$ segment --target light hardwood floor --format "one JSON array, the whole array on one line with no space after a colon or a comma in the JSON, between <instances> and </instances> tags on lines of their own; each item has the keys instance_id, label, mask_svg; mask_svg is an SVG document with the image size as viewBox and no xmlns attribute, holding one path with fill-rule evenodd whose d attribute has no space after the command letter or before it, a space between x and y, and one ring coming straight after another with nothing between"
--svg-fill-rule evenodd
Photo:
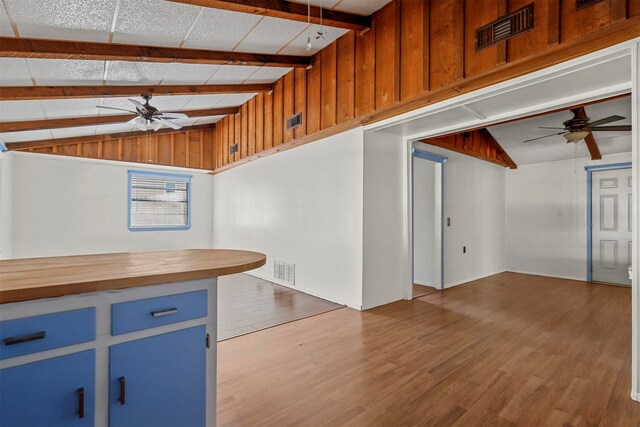
<instances>
[{"instance_id":1,"label":"light hardwood floor","mask_svg":"<svg viewBox=\"0 0 640 427\"><path fill-rule=\"evenodd\" d=\"M337 309L343 306L270 282L245 274L237 274L218 278L218 341L224 340L285 323Z\"/></svg>"},{"instance_id":2,"label":"light hardwood floor","mask_svg":"<svg viewBox=\"0 0 640 427\"><path fill-rule=\"evenodd\" d=\"M640 425L640 404L630 400L631 312L631 290L626 288L512 273L504 273L409 301L402 301L364 312L344 308L223 342L218 344L218 426L561 426L596 425L621 427Z\"/></svg>"}]
</instances>

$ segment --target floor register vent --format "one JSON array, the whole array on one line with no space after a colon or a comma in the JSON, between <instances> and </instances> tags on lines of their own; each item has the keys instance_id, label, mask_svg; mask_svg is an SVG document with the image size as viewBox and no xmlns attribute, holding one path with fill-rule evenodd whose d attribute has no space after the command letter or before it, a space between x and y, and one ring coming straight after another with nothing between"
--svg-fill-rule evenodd
<instances>
[{"instance_id":1,"label":"floor register vent","mask_svg":"<svg viewBox=\"0 0 640 427\"><path fill-rule=\"evenodd\" d=\"M274 278L277 280L282 282L287 285L295 286L295 264L282 261L274 261Z\"/></svg>"}]
</instances>

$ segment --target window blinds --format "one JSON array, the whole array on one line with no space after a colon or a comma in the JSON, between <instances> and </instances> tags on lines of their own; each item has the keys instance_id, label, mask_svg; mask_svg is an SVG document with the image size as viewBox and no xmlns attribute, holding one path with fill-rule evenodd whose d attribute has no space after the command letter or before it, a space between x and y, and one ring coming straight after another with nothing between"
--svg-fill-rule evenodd
<instances>
[{"instance_id":1,"label":"window blinds","mask_svg":"<svg viewBox=\"0 0 640 427\"><path fill-rule=\"evenodd\" d=\"M190 227L189 203L190 191L190 177L181 175L157 174L137 172L129 172L129 195L130 199L129 216L129 229L185 229Z\"/></svg>"}]
</instances>

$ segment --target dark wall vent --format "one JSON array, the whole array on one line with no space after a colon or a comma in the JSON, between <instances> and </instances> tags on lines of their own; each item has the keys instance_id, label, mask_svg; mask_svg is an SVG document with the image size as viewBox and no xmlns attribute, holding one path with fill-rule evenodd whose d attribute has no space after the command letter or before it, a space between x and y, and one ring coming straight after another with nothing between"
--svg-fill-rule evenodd
<instances>
[{"instance_id":1,"label":"dark wall vent","mask_svg":"<svg viewBox=\"0 0 640 427\"><path fill-rule=\"evenodd\" d=\"M508 39L527 31L533 29L534 21L534 5L532 3L510 14L500 18L487 25L483 26L476 30L476 52L480 51L493 45L500 41Z\"/></svg>"},{"instance_id":2,"label":"dark wall vent","mask_svg":"<svg viewBox=\"0 0 640 427\"><path fill-rule=\"evenodd\" d=\"M238 152L238 144L236 143L237 144L232 144L229 148L229 154L233 155L234 154Z\"/></svg>"},{"instance_id":3,"label":"dark wall vent","mask_svg":"<svg viewBox=\"0 0 640 427\"><path fill-rule=\"evenodd\" d=\"M603 0L576 0L576 9L578 10L582 8L586 7L599 2Z\"/></svg>"},{"instance_id":4,"label":"dark wall vent","mask_svg":"<svg viewBox=\"0 0 640 427\"><path fill-rule=\"evenodd\" d=\"M290 130L295 128L301 125L302 123L302 114L301 112L289 117L286 121L286 130Z\"/></svg>"}]
</instances>

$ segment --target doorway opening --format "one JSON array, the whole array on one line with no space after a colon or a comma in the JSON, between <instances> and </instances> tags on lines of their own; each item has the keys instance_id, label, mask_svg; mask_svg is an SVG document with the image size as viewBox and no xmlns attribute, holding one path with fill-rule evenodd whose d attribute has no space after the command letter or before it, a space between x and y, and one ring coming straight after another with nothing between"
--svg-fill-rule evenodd
<instances>
[{"instance_id":1,"label":"doorway opening","mask_svg":"<svg viewBox=\"0 0 640 427\"><path fill-rule=\"evenodd\" d=\"M413 279L412 296L416 298L444 288L443 229L443 168L447 157L415 148L412 148L412 231L413 235L412 262L412 275Z\"/></svg>"}]
</instances>

